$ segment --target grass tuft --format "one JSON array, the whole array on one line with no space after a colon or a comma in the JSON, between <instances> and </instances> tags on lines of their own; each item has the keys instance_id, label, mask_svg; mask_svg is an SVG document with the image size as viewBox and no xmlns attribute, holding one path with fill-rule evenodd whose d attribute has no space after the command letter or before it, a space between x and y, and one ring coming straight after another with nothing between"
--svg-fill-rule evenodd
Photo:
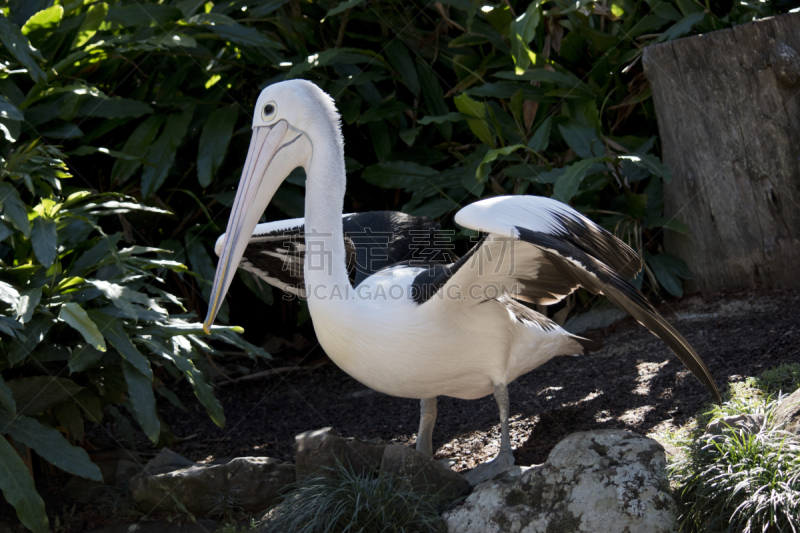
<instances>
[{"instance_id":1,"label":"grass tuft","mask_svg":"<svg viewBox=\"0 0 800 533\"><path fill-rule=\"evenodd\" d=\"M415 491L406 479L385 473L370 475L357 474L350 468L340 465L336 469L334 477L312 477L300 481L266 514L259 531L266 533L446 533L446 525L440 514L451 502L440 495Z\"/></svg>"},{"instance_id":2,"label":"grass tuft","mask_svg":"<svg viewBox=\"0 0 800 533\"><path fill-rule=\"evenodd\" d=\"M715 406L699 416L690 426L656 437L677 445L682 451L670 460L670 479L682 508L681 523L682 531L720 532L724 531L749 532L800 531L800 437L782 430L773 415L781 399L800 386L800 364L787 364L766 371L759 376L728 386L723 405ZM764 422L756 434L734 428L725 429L722 435L714 437L703 435L706 424L727 417L742 414L764 414Z\"/></svg>"}]
</instances>

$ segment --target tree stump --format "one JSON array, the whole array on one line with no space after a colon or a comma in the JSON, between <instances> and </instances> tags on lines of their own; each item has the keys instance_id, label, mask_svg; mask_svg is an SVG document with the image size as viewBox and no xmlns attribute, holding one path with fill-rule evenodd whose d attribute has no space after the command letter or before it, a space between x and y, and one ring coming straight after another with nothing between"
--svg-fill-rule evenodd
<instances>
[{"instance_id":1,"label":"tree stump","mask_svg":"<svg viewBox=\"0 0 800 533\"><path fill-rule=\"evenodd\" d=\"M691 234L685 235L667 230L664 241L665 250L684 259L695 276L686 289L705 291L751 287L800 288L800 66L800 14L786 14L707 34L646 47L642 61L652 89L665 161L673 173L673 181L664 187L665 215L687 222Z\"/></svg>"}]
</instances>

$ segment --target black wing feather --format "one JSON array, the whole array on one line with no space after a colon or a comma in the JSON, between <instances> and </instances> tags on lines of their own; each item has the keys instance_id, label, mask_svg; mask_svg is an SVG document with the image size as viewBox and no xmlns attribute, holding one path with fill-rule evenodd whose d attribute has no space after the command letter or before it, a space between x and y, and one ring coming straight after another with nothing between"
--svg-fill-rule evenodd
<instances>
[{"instance_id":1,"label":"black wing feather","mask_svg":"<svg viewBox=\"0 0 800 533\"><path fill-rule=\"evenodd\" d=\"M640 323L667 344L675 354L703 385L707 387L717 402L721 403L721 395L710 372L700 357L678 331L656 311L644 295L608 266L571 243L558 237L517 227L521 239L543 250L551 263L565 277L573 280L577 284L596 294L603 294L613 303L626 311ZM575 265L572 261L577 262L580 266Z\"/></svg>"}]
</instances>

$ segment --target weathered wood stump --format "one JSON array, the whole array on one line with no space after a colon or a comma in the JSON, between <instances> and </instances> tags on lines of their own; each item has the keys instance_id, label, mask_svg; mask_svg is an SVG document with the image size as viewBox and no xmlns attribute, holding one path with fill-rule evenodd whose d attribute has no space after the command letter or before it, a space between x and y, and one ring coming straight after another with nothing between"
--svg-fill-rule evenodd
<instances>
[{"instance_id":1,"label":"weathered wood stump","mask_svg":"<svg viewBox=\"0 0 800 533\"><path fill-rule=\"evenodd\" d=\"M753 287L800 288L800 78L800 14L788 14L738 26L733 28L648 47L644 50L643 64L652 89L665 162L673 172L673 182L665 187L665 214L688 223L690 235L666 231L665 250L684 259L696 276L686 288L699 291Z\"/></svg>"}]
</instances>

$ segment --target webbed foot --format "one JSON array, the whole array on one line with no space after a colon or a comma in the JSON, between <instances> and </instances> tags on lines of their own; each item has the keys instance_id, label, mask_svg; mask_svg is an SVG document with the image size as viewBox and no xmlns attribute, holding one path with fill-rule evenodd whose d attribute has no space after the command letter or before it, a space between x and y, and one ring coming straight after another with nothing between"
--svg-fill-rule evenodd
<instances>
[{"instance_id":1,"label":"webbed foot","mask_svg":"<svg viewBox=\"0 0 800 533\"><path fill-rule=\"evenodd\" d=\"M509 470L514 466L515 460L512 451L501 451L496 458L486 463L480 464L464 476L471 486L475 486L479 484L494 478L499 475Z\"/></svg>"}]
</instances>

